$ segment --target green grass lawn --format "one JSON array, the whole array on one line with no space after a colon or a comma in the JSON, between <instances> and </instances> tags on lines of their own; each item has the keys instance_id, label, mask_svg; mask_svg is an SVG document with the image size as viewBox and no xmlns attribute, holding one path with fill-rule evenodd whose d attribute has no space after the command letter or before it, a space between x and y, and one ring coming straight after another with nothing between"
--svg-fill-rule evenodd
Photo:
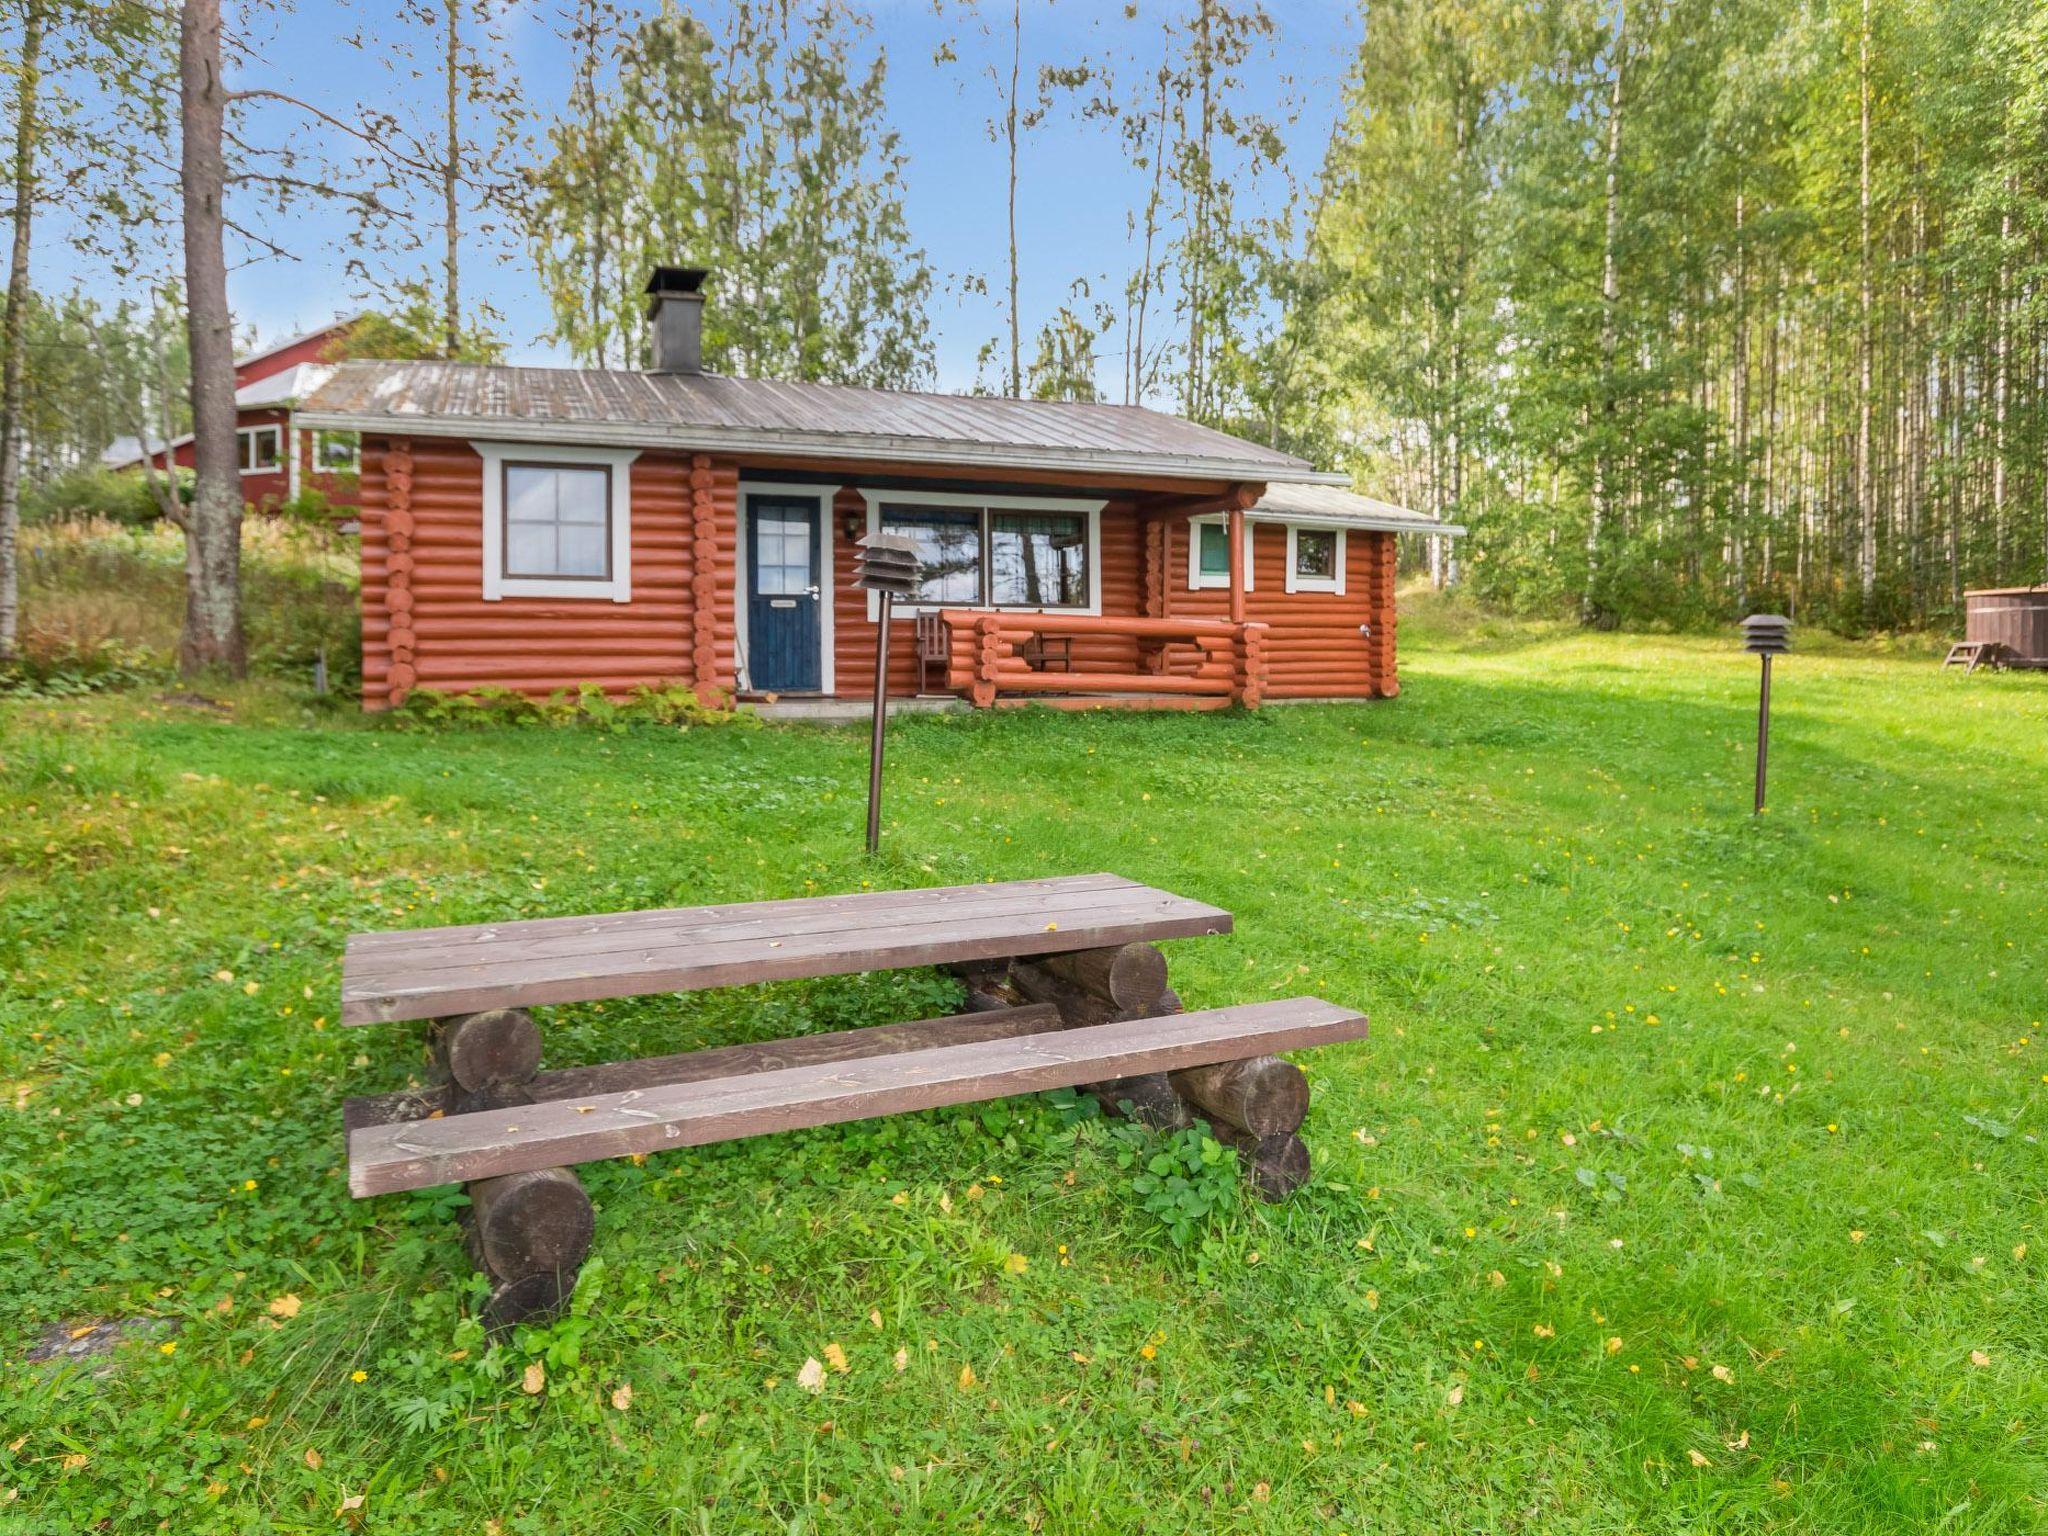
<instances>
[{"instance_id":1,"label":"green grass lawn","mask_svg":"<svg viewBox=\"0 0 2048 1536\"><path fill-rule=\"evenodd\" d=\"M1521 634L1412 647L1399 701L1222 716L1030 715L903 721L894 734L885 856L859 854L866 741L859 731L711 728L392 730L252 691L229 717L147 696L0 707L0 1526L19 1531L790 1532L2033 1530L2048 1528L2048 1039L2048 677L1973 677L1840 648L1780 667L1772 814L1749 817L1755 666L1722 641ZM1308 1055L1315 1180L1287 1205L1229 1207L1181 1247L1130 1189L1129 1132L1035 1098L589 1167L599 1237L573 1317L493 1344L467 1319L475 1299L445 1195L350 1201L341 1176L340 1100L421 1070L416 1026L337 1027L338 957L352 929L1108 869L1232 908L1236 934L1169 946L1191 1007L1315 991L1371 1013L1373 1039ZM951 984L915 973L556 1009L545 1020L556 1064L942 1012ZM142 1318L115 1350L62 1366L27 1359L52 1330Z\"/></svg>"}]
</instances>

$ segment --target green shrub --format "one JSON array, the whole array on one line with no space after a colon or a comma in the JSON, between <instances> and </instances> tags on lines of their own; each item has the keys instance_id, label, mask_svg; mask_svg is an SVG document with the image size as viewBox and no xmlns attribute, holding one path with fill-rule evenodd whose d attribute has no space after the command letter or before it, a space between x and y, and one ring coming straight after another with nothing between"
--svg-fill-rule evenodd
<instances>
[{"instance_id":1,"label":"green shrub","mask_svg":"<svg viewBox=\"0 0 2048 1536\"><path fill-rule=\"evenodd\" d=\"M161 520L161 512L147 482L139 472L110 470L94 467L72 470L42 484L24 488L21 505L22 522L32 525L99 520L138 528ZM174 467L183 500L190 501L193 473L189 468Z\"/></svg>"},{"instance_id":2,"label":"green shrub","mask_svg":"<svg viewBox=\"0 0 2048 1536\"><path fill-rule=\"evenodd\" d=\"M143 527L95 517L25 526L21 541L21 675L92 677L118 678L131 671L163 676L175 664L184 605L185 541L179 529L160 521ZM303 679L324 647L332 683L346 689L361 675L354 540L323 526L252 516L243 525L242 574L244 621L252 670Z\"/></svg>"},{"instance_id":3,"label":"green shrub","mask_svg":"<svg viewBox=\"0 0 2048 1536\"><path fill-rule=\"evenodd\" d=\"M613 700L596 684L586 683L575 690L561 689L540 700L513 690L488 686L454 695L422 687L411 692L403 705L382 718L399 729L480 726L583 726L616 731L632 725L759 727L761 718L750 710L700 704L693 690L682 685L640 686L624 701Z\"/></svg>"}]
</instances>

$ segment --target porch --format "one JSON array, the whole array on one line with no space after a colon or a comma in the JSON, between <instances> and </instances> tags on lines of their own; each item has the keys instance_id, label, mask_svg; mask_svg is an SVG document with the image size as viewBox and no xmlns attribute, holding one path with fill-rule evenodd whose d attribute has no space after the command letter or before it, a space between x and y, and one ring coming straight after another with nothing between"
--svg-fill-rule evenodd
<instances>
[{"instance_id":1,"label":"porch","mask_svg":"<svg viewBox=\"0 0 2048 1536\"><path fill-rule=\"evenodd\" d=\"M1026 701L1082 708L1101 703L1196 710L1260 706L1268 682L1267 626L1264 622L1196 617L1178 618L945 609L917 616L919 668L942 663L946 686L979 708Z\"/></svg>"}]
</instances>

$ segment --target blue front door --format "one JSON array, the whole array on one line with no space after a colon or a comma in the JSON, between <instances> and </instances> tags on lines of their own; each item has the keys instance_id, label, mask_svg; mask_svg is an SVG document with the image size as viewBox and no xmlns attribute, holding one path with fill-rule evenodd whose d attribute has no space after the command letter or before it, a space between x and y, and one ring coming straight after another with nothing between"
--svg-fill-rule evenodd
<instances>
[{"instance_id":1,"label":"blue front door","mask_svg":"<svg viewBox=\"0 0 2048 1536\"><path fill-rule=\"evenodd\" d=\"M754 494L747 497L749 682L759 692L807 692L821 689L821 618L820 499L802 495Z\"/></svg>"}]
</instances>

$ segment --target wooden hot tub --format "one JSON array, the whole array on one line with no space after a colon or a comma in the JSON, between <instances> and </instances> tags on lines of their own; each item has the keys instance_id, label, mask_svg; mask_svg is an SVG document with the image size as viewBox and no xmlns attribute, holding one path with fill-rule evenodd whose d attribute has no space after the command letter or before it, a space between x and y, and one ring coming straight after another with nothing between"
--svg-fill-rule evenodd
<instances>
[{"instance_id":1,"label":"wooden hot tub","mask_svg":"<svg viewBox=\"0 0 2048 1536\"><path fill-rule=\"evenodd\" d=\"M1973 644L1997 644L2004 648L2002 659L2007 666L2048 668L2048 585L2035 587L1975 590L1966 593L1966 642Z\"/></svg>"}]
</instances>

